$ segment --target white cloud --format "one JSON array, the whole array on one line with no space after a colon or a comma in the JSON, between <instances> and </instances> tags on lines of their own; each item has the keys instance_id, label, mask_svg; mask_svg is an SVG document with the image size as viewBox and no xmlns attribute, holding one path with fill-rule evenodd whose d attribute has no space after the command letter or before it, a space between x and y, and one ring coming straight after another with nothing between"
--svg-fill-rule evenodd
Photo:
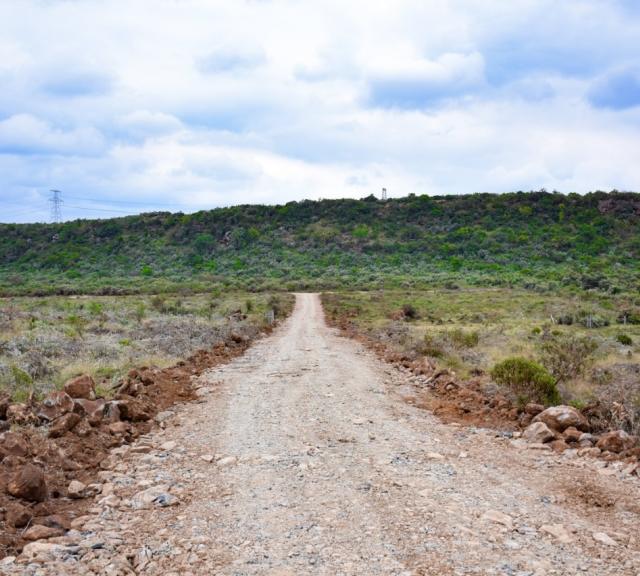
<instances>
[{"instance_id":1,"label":"white cloud","mask_svg":"<svg viewBox=\"0 0 640 576\"><path fill-rule=\"evenodd\" d=\"M282 0L275 2L216 0L149 1L86 0L82 2L26 0L19 3L0 3L0 166L12 167L2 171L0 200L54 187L83 195L178 202L194 207L252 201L277 202L306 197L363 196L387 186L392 194L441 193L540 188L586 191L597 187L640 188L640 170L629 155L640 134L640 111L619 98L620 86L630 85L616 70L637 70L640 14L625 1L569 0L560 4L549 0L460 0L456 2L405 0L395 2Z\"/></svg>"},{"instance_id":2,"label":"white cloud","mask_svg":"<svg viewBox=\"0 0 640 576\"><path fill-rule=\"evenodd\" d=\"M79 127L69 130L63 130L52 127L49 123L29 114L15 114L0 123L0 153L17 154L21 153L28 154L76 154L81 155L90 154L96 154L103 150L104 142L100 133L94 127Z\"/></svg>"}]
</instances>

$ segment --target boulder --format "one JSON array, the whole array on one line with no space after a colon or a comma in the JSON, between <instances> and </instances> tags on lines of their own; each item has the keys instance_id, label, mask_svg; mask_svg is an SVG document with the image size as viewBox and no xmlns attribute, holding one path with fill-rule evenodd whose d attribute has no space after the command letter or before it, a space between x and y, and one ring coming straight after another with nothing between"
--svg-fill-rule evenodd
<instances>
[{"instance_id":1,"label":"boulder","mask_svg":"<svg viewBox=\"0 0 640 576\"><path fill-rule=\"evenodd\" d=\"M29 451L28 445L25 439L22 435L13 432L7 431L0 438L0 454L3 458L8 455L21 456L26 456Z\"/></svg>"},{"instance_id":2,"label":"boulder","mask_svg":"<svg viewBox=\"0 0 640 576\"><path fill-rule=\"evenodd\" d=\"M526 441L534 443L544 443L549 442L555 439L555 435L544 422L534 422L525 429L522 436Z\"/></svg>"},{"instance_id":3,"label":"boulder","mask_svg":"<svg viewBox=\"0 0 640 576\"><path fill-rule=\"evenodd\" d=\"M69 412L56 419L50 426L48 434L49 438L58 438L70 431L80 422L81 418L79 415L73 412Z\"/></svg>"},{"instance_id":4,"label":"boulder","mask_svg":"<svg viewBox=\"0 0 640 576\"><path fill-rule=\"evenodd\" d=\"M41 502L47 499L48 492L43 470L33 464L27 464L16 471L7 486L7 492L14 497L36 502Z\"/></svg>"},{"instance_id":5,"label":"boulder","mask_svg":"<svg viewBox=\"0 0 640 576\"><path fill-rule=\"evenodd\" d=\"M562 432L568 428L572 427L585 432L589 432L589 424L585 416L576 409L570 406L562 405L549 407L539 414L534 418L533 422L543 422L551 429L558 432Z\"/></svg>"},{"instance_id":6,"label":"boulder","mask_svg":"<svg viewBox=\"0 0 640 576\"><path fill-rule=\"evenodd\" d=\"M628 450L634 447L637 439L622 430L616 430L604 434L601 436L596 445L600 450L618 453Z\"/></svg>"},{"instance_id":7,"label":"boulder","mask_svg":"<svg viewBox=\"0 0 640 576\"><path fill-rule=\"evenodd\" d=\"M66 382L64 386L64 391L72 398L77 398L91 400L95 399L95 382L89 375L82 375Z\"/></svg>"},{"instance_id":8,"label":"boulder","mask_svg":"<svg viewBox=\"0 0 640 576\"><path fill-rule=\"evenodd\" d=\"M73 399L65 391L56 391L49 394L44 400L37 413L37 416L42 419L50 422L65 414L73 411L74 407Z\"/></svg>"}]
</instances>

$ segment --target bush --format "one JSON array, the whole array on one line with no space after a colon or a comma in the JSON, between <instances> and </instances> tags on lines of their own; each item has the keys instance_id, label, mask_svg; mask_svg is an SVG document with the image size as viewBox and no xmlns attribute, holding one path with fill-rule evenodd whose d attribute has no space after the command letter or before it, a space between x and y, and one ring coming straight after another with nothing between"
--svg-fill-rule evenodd
<instances>
[{"instance_id":1,"label":"bush","mask_svg":"<svg viewBox=\"0 0 640 576\"><path fill-rule=\"evenodd\" d=\"M522 357L511 357L495 365L491 372L492 377L497 383L510 387L517 395L522 404L533 401L549 405L558 404L561 400L556 384L555 378L540 364Z\"/></svg>"},{"instance_id":2,"label":"bush","mask_svg":"<svg viewBox=\"0 0 640 576\"><path fill-rule=\"evenodd\" d=\"M619 334L616 336L616 340L621 344L625 346L630 346L634 343L631 337L625 334Z\"/></svg>"},{"instance_id":3,"label":"bush","mask_svg":"<svg viewBox=\"0 0 640 576\"><path fill-rule=\"evenodd\" d=\"M475 331L468 332L458 328L451 330L448 334L448 338L455 347L462 348L472 348L478 345L479 341L479 333Z\"/></svg>"},{"instance_id":4,"label":"bush","mask_svg":"<svg viewBox=\"0 0 640 576\"><path fill-rule=\"evenodd\" d=\"M424 355L436 358L443 358L446 354L443 343L438 337L430 333L426 333L424 337L423 345L419 351Z\"/></svg>"},{"instance_id":5,"label":"bush","mask_svg":"<svg viewBox=\"0 0 640 576\"><path fill-rule=\"evenodd\" d=\"M553 375L558 382L565 382L581 375L593 363L593 354L598 346L594 339L573 335L552 334L545 336L540 346L542 363Z\"/></svg>"},{"instance_id":6,"label":"bush","mask_svg":"<svg viewBox=\"0 0 640 576\"><path fill-rule=\"evenodd\" d=\"M163 312L165 309L165 298L160 295L156 295L152 297L151 302L151 306L158 312Z\"/></svg>"},{"instance_id":7,"label":"bush","mask_svg":"<svg viewBox=\"0 0 640 576\"><path fill-rule=\"evenodd\" d=\"M416 309L413 305L409 304L404 304L402 307L402 312L405 319L414 320L419 318L419 315Z\"/></svg>"}]
</instances>

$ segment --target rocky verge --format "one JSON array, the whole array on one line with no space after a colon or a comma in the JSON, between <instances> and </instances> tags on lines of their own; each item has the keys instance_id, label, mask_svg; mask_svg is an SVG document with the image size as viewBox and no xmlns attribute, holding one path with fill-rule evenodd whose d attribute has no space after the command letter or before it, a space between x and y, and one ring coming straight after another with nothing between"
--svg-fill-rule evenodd
<instances>
[{"instance_id":1,"label":"rocky verge","mask_svg":"<svg viewBox=\"0 0 640 576\"><path fill-rule=\"evenodd\" d=\"M528 444L532 448L562 452L572 449L578 457L596 457L611 461L620 461L626 473L640 476L640 439L622 430L610 430L603 427L604 418L598 405L590 405L581 410L563 405L546 408L541 405L532 403L522 406L505 390L494 383L480 371L469 380L460 380L452 370L441 369L428 357L414 358L410 355L395 351L385 344L359 332L348 318L326 318L328 322L339 328L344 336L357 339L375 352L383 360L396 366L406 373L412 386L401 393L407 402L430 411L447 423L452 422L495 429L516 441L516 445Z\"/></svg>"},{"instance_id":2,"label":"rocky verge","mask_svg":"<svg viewBox=\"0 0 640 576\"><path fill-rule=\"evenodd\" d=\"M62 390L52 392L41 401L31 398L25 403L11 403L7 397L0 398L0 558L18 555L28 545L35 546L64 535L89 506L90 497L102 491L98 476L109 464L109 456L117 446L127 445L148 433L153 426L165 427L164 421L172 415L170 409L173 404L198 398L191 380L207 369L230 360L244 352L257 332L253 330L249 336L236 331L209 350L201 350L170 368L141 367L130 371L127 377L113 387L113 397L107 398L97 396L95 382L87 375L69 380Z\"/></svg>"}]
</instances>

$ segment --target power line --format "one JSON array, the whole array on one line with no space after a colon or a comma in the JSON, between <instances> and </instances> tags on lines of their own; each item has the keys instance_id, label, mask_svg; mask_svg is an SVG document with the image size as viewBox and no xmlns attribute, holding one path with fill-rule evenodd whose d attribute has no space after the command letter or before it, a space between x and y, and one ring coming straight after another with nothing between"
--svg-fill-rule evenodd
<instances>
[{"instance_id":1,"label":"power line","mask_svg":"<svg viewBox=\"0 0 640 576\"><path fill-rule=\"evenodd\" d=\"M54 223L60 223L62 219L61 206L63 202L61 195L61 191L53 189L49 191L52 193L52 197L48 200L51 202L51 218Z\"/></svg>"},{"instance_id":2,"label":"power line","mask_svg":"<svg viewBox=\"0 0 640 576\"><path fill-rule=\"evenodd\" d=\"M119 204L130 205L153 206L165 206L169 207L188 206L190 205L179 203L161 203L153 201L128 201L108 199L101 199L84 197L66 196L68 198L76 200L81 200L103 204Z\"/></svg>"},{"instance_id":3,"label":"power line","mask_svg":"<svg viewBox=\"0 0 640 576\"><path fill-rule=\"evenodd\" d=\"M135 213L135 211L129 210L110 209L100 208L93 208L81 206L71 205L66 205L70 208L93 211L108 212L121 213L130 214Z\"/></svg>"}]
</instances>

